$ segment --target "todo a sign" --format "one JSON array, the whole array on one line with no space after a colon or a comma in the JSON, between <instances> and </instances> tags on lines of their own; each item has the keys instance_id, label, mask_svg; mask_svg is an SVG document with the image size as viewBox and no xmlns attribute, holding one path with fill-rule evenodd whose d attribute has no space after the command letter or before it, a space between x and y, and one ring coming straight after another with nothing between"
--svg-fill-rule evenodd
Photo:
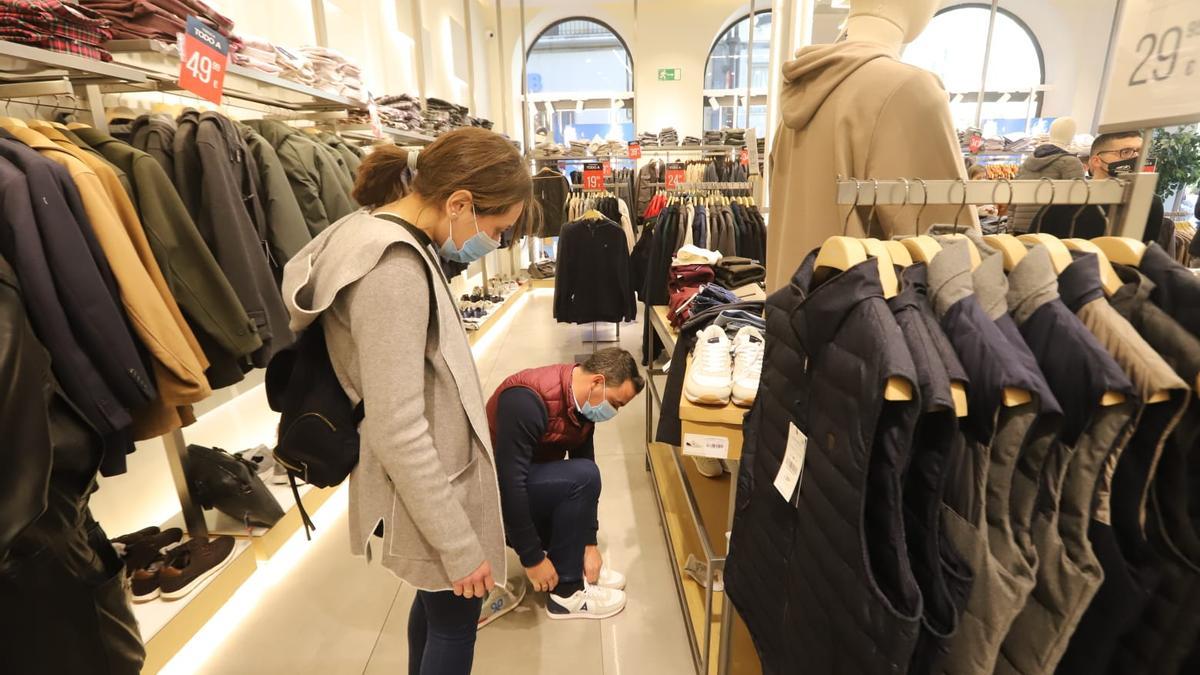
<instances>
[{"instance_id":1,"label":"todo a sign","mask_svg":"<svg viewBox=\"0 0 1200 675\"><path fill-rule=\"evenodd\" d=\"M1126 0L1119 22L1115 49L1099 125L1101 133L1179 125L1200 121L1200 29L1200 3L1195 0Z\"/></svg>"},{"instance_id":2,"label":"todo a sign","mask_svg":"<svg viewBox=\"0 0 1200 675\"><path fill-rule=\"evenodd\" d=\"M665 185L668 190L676 189L682 184L686 182L686 178L687 172L685 163L672 163L667 165L664 175L664 181Z\"/></svg>"},{"instance_id":3,"label":"todo a sign","mask_svg":"<svg viewBox=\"0 0 1200 675\"><path fill-rule=\"evenodd\" d=\"M182 56L180 66L179 83L182 88L216 104L221 103L224 80L228 61L229 45L228 39L193 16L188 16L181 51Z\"/></svg>"},{"instance_id":4,"label":"todo a sign","mask_svg":"<svg viewBox=\"0 0 1200 675\"><path fill-rule=\"evenodd\" d=\"M587 191L601 191L605 189L604 164L597 162L584 163L583 176L583 189Z\"/></svg>"}]
</instances>

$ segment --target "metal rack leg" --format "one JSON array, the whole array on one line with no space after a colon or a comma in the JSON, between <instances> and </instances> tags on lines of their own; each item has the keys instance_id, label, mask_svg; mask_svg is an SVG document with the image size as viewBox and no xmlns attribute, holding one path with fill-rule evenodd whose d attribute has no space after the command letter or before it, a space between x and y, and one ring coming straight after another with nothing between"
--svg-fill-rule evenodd
<instances>
[{"instance_id":1,"label":"metal rack leg","mask_svg":"<svg viewBox=\"0 0 1200 675\"><path fill-rule=\"evenodd\" d=\"M719 644L720 661L718 665L718 675L729 675L732 667L732 631L733 615L732 604L726 592L723 598L723 605L721 614ZM738 482L738 474L740 470L740 459L735 464L731 482L729 507L727 525L727 532L731 531L735 513ZM728 557L728 545L725 556L726 562Z\"/></svg>"},{"instance_id":2,"label":"metal rack leg","mask_svg":"<svg viewBox=\"0 0 1200 675\"><path fill-rule=\"evenodd\" d=\"M181 430L176 429L162 438L171 472L180 502L183 516L188 533L193 538L207 540L209 534L202 507L192 498L186 470L188 455L185 441Z\"/></svg>"}]
</instances>

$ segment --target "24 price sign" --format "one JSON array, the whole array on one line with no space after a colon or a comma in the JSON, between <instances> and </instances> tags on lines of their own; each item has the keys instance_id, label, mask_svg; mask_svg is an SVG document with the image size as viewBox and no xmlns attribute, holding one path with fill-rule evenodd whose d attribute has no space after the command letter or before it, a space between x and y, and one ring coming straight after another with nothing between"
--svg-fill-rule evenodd
<instances>
[{"instance_id":1,"label":"24 price sign","mask_svg":"<svg viewBox=\"0 0 1200 675\"><path fill-rule=\"evenodd\" d=\"M597 162L592 163L585 163L583 173L583 189L586 191L603 191L605 188L604 164Z\"/></svg>"},{"instance_id":2,"label":"24 price sign","mask_svg":"<svg viewBox=\"0 0 1200 675\"><path fill-rule=\"evenodd\" d=\"M180 67L179 83L182 88L218 105L221 103L225 75L228 61L229 45L228 39L193 16L189 16L181 49L182 57Z\"/></svg>"},{"instance_id":3,"label":"24 price sign","mask_svg":"<svg viewBox=\"0 0 1200 675\"><path fill-rule=\"evenodd\" d=\"M1122 131L1184 124L1200 121L1200 96L1195 95L1200 85L1200 4L1193 0L1127 0L1120 18L1114 63L1108 75L1107 92L1100 120L1100 132Z\"/></svg>"},{"instance_id":4,"label":"24 price sign","mask_svg":"<svg viewBox=\"0 0 1200 675\"><path fill-rule=\"evenodd\" d=\"M664 181L665 185L668 190L676 189L686 182L686 165L682 163L671 163L666 166Z\"/></svg>"}]
</instances>

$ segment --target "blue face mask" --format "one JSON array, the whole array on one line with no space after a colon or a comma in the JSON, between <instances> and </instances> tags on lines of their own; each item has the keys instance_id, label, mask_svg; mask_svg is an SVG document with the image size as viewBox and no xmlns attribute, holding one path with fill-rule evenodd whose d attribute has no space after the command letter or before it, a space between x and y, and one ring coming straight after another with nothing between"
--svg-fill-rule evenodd
<instances>
[{"instance_id":1,"label":"blue face mask","mask_svg":"<svg viewBox=\"0 0 1200 675\"><path fill-rule=\"evenodd\" d=\"M476 232L472 237L465 242L461 249L457 248L454 242L453 227L450 235L440 248L439 254L447 260L464 264L470 263L483 257L499 248L500 242L490 237L479 229L475 211L472 204L472 216L474 221Z\"/></svg>"},{"instance_id":2,"label":"blue face mask","mask_svg":"<svg viewBox=\"0 0 1200 675\"><path fill-rule=\"evenodd\" d=\"M603 397L601 403L597 405L593 405L587 399L579 408L580 413L591 422L599 423L611 420L617 415L617 409L606 399L606 384L602 392Z\"/></svg>"}]
</instances>

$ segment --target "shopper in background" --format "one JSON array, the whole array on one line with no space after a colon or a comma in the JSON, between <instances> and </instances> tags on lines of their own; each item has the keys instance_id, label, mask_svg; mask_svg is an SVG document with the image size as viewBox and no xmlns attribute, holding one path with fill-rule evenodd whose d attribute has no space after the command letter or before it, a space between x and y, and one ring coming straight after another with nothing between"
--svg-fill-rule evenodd
<instances>
[{"instance_id":1,"label":"shopper in background","mask_svg":"<svg viewBox=\"0 0 1200 675\"><path fill-rule=\"evenodd\" d=\"M1142 146L1142 133L1137 131L1100 134L1093 142L1087 164L1088 172L1093 180L1101 180L1126 178L1138 170L1138 159ZM1080 211L1080 207L1072 205L1046 206L1030 223L1030 230L1044 232L1060 238L1079 238L1090 239L1113 233L1101 207L1092 205ZM1172 256L1174 248L1173 232L1163 228L1164 207L1161 199L1154 195L1142 240L1147 243L1157 241Z\"/></svg>"},{"instance_id":2,"label":"shopper in background","mask_svg":"<svg viewBox=\"0 0 1200 675\"><path fill-rule=\"evenodd\" d=\"M1035 148L1033 156L1026 159L1022 164L1016 178L1020 180L1039 180L1045 178L1056 180L1071 180L1084 178L1084 167L1082 162L1065 148L1051 143L1044 143ZM1037 205L1013 206L1013 214L1009 215L1011 229L1018 232L1027 232L1038 211Z\"/></svg>"},{"instance_id":3,"label":"shopper in background","mask_svg":"<svg viewBox=\"0 0 1200 675\"><path fill-rule=\"evenodd\" d=\"M488 401L487 411L499 471L504 518L509 545L516 550L535 591L548 591L547 611L551 619L603 619L617 614L625 607L624 577L604 565L597 544L597 512L602 478L595 462L594 425L611 419L645 387L633 355L617 347L594 352L583 364L557 364L521 371L506 379Z\"/></svg>"},{"instance_id":4,"label":"shopper in background","mask_svg":"<svg viewBox=\"0 0 1200 675\"><path fill-rule=\"evenodd\" d=\"M505 579L505 553L498 487L478 375L466 335L436 256L466 264L498 248L500 236L517 222L532 196L530 175L515 148L499 135L476 127L445 133L418 154L381 146L365 159L353 195L365 208L328 227L288 264L283 285L295 330L321 322L334 368L352 403L364 402L360 458L350 480L350 531L352 552L381 558L384 566L418 589L408 625L410 675L463 675L471 671L480 605L497 578ZM383 543L369 541L374 533Z\"/></svg>"}]
</instances>

